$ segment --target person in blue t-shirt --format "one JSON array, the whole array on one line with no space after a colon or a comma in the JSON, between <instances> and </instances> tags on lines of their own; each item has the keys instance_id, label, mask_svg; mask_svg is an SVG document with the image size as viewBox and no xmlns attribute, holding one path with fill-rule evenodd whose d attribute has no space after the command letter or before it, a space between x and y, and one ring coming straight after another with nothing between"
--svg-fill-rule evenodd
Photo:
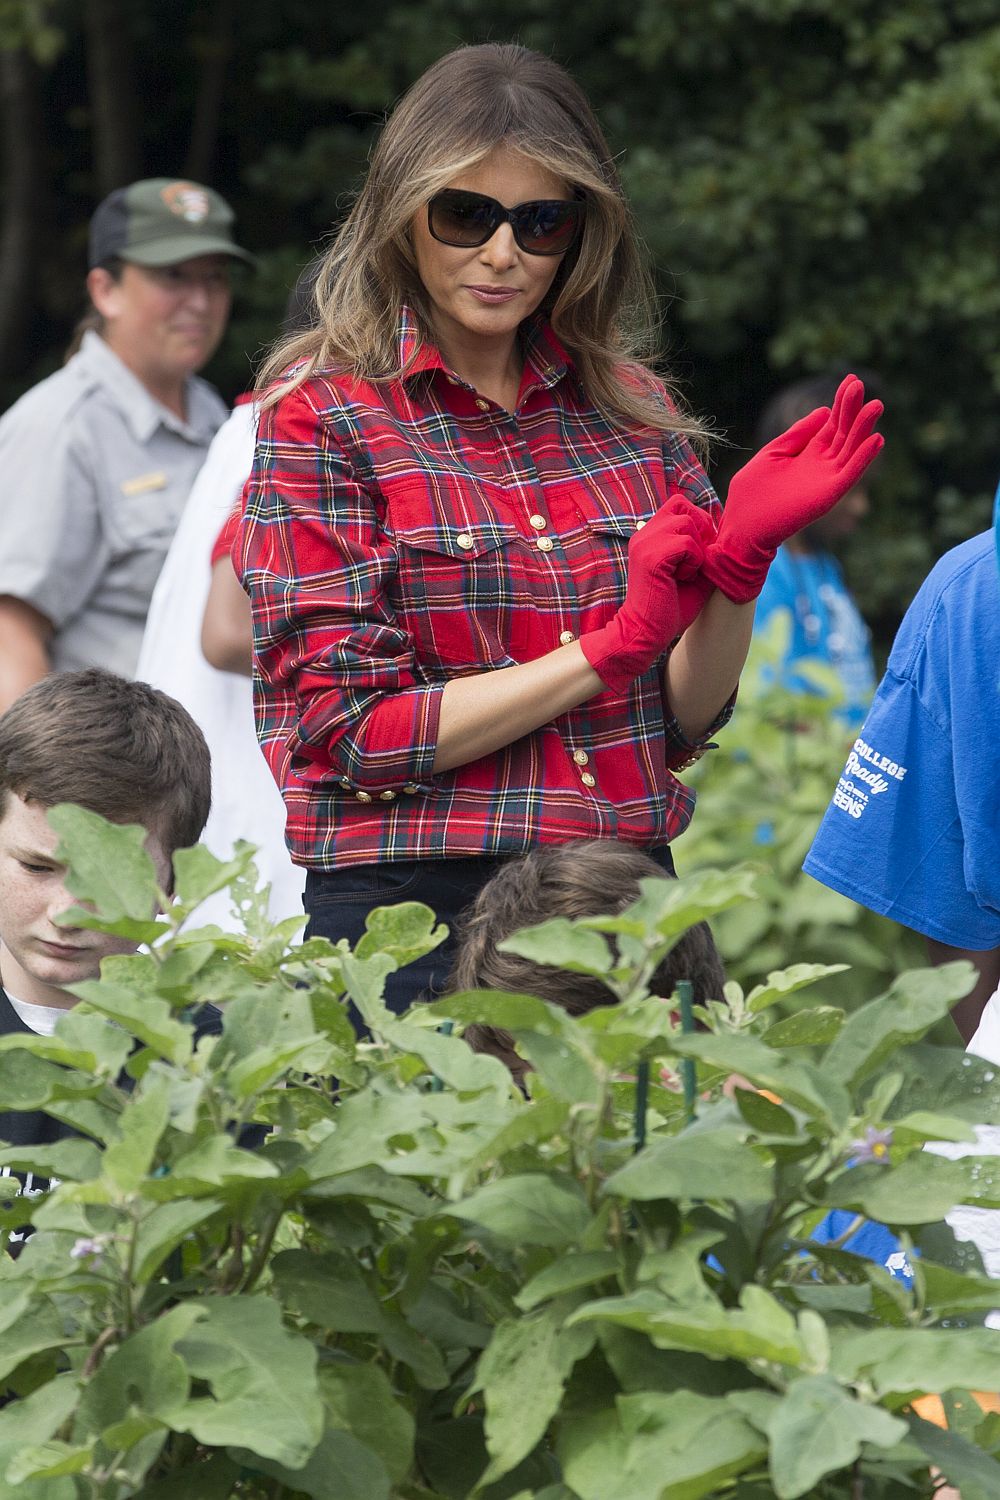
<instances>
[{"instance_id":1,"label":"person in blue t-shirt","mask_svg":"<svg viewBox=\"0 0 1000 1500\"><path fill-rule=\"evenodd\" d=\"M840 681L844 702L837 715L854 727L860 724L873 696L875 679L869 631L845 583L842 568L830 548L854 531L869 509L867 477L849 492L823 517L788 540L778 551L758 600L754 629L757 634L780 610L787 613L790 623L789 642L780 673L781 684L795 691L816 693L816 683L795 669L798 662L811 661L831 667ZM832 402L841 377L833 372L802 379L780 389L762 410L754 434L754 444L769 441L809 411ZM872 380L866 373L866 389Z\"/></svg>"},{"instance_id":2,"label":"person in blue t-shirt","mask_svg":"<svg viewBox=\"0 0 1000 1500\"><path fill-rule=\"evenodd\" d=\"M964 957L976 966L980 978L972 992L954 1008L953 1017L966 1042L975 1034L984 1006L1000 980L1000 582L992 530L954 547L936 564L905 615L872 707L854 744L803 868L812 876L859 903L925 935L933 964Z\"/></svg>"}]
</instances>

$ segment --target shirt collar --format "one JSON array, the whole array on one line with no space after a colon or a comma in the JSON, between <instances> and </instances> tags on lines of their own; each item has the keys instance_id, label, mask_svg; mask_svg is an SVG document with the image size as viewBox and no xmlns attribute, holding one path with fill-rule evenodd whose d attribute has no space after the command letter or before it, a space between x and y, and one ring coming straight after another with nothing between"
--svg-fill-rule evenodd
<instances>
[{"instance_id":1,"label":"shirt collar","mask_svg":"<svg viewBox=\"0 0 1000 1500\"><path fill-rule=\"evenodd\" d=\"M535 388L552 388L572 367L572 361L542 313L535 313L522 326L521 333L525 364L520 393L521 398ZM433 343L422 338L416 316L409 307L404 306L401 313L399 337L399 364L405 380L425 371L442 371L454 379L455 375Z\"/></svg>"},{"instance_id":2,"label":"shirt collar","mask_svg":"<svg viewBox=\"0 0 1000 1500\"><path fill-rule=\"evenodd\" d=\"M85 371L95 376L112 397L124 416L137 442L146 443L161 425L193 442L202 443L212 436L218 424L213 402L200 382L189 376L186 382L188 418L185 422L160 403L95 330L88 330L84 335L77 358Z\"/></svg>"}]
</instances>

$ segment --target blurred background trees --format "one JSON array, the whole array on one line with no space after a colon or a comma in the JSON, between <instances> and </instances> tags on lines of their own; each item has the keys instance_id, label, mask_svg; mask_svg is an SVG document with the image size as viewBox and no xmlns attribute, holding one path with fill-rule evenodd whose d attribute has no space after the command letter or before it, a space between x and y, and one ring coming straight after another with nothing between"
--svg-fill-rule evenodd
<instances>
[{"instance_id":1,"label":"blurred background trees","mask_svg":"<svg viewBox=\"0 0 1000 1500\"><path fill-rule=\"evenodd\" d=\"M600 111L657 266L664 299L664 351L695 409L712 416L721 435L713 470L721 484L739 461L760 404L776 386L801 373L845 361L878 371L889 395L887 456L874 487L876 505L848 563L857 593L884 649L905 606L935 556L985 524L1000 457L1000 281L996 259L1000 236L1000 0L658 0L418 0L369 0L362 6L322 5L306 0L0 0L0 408L58 363L81 305L87 217L103 193L138 176L183 174L211 182L234 203L242 241L260 255L258 272L241 283L232 332L210 373L228 397L249 384L258 351L272 338L289 285L344 210L384 111L426 64L460 42L517 39L552 53L575 73Z\"/></svg>"}]
</instances>

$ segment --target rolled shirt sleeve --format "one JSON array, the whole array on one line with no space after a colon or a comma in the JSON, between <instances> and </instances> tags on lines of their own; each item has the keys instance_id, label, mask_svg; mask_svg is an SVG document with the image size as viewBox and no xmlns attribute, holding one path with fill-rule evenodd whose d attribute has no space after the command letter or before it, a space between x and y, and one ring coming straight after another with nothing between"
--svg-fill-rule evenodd
<instances>
[{"instance_id":1,"label":"rolled shirt sleeve","mask_svg":"<svg viewBox=\"0 0 1000 1500\"><path fill-rule=\"evenodd\" d=\"M301 388L263 413L254 472L248 487L242 536L238 551L239 571L253 602L256 669L267 682L293 686L298 714L293 726L261 724L262 745L276 775L283 760L300 783L342 779L355 788L377 790L430 779L444 683L417 682L412 641L394 615L388 598L396 564L395 544L381 527L374 500Z\"/></svg>"}]
</instances>

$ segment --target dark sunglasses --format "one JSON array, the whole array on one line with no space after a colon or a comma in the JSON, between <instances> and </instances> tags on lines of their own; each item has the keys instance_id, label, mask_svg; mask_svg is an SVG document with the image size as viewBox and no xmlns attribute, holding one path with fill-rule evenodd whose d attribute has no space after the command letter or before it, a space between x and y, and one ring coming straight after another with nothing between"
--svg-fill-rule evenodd
<instances>
[{"instance_id":1,"label":"dark sunglasses","mask_svg":"<svg viewBox=\"0 0 1000 1500\"><path fill-rule=\"evenodd\" d=\"M431 197L428 204L428 225L431 235L441 243L462 248L474 248L484 245L503 223L510 223L516 243L524 252L536 255L553 256L565 253L577 239L583 223L584 205L582 200L541 200L526 202L509 209L491 197L470 191L446 189Z\"/></svg>"}]
</instances>

